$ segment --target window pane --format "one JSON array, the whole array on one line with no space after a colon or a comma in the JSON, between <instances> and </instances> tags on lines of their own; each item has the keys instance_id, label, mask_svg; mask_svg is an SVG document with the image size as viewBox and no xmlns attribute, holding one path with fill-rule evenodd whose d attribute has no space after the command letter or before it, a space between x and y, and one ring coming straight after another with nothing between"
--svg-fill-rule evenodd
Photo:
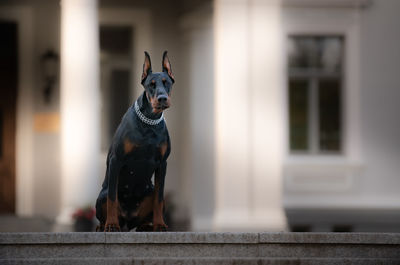
<instances>
[{"instance_id":1,"label":"window pane","mask_svg":"<svg viewBox=\"0 0 400 265\"><path fill-rule=\"evenodd\" d=\"M340 81L336 79L329 79L325 80L320 80L319 84L319 145L320 151L340 151L341 147L340 145L341 141L341 90Z\"/></svg>"},{"instance_id":2,"label":"window pane","mask_svg":"<svg viewBox=\"0 0 400 265\"><path fill-rule=\"evenodd\" d=\"M343 37L324 37L326 38L321 38L322 43L321 48L322 48L321 52L321 56L320 58L321 62L320 64L321 66L324 71L333 72L341 72L342 65L343 49Z\"/></svg>"},{"instance_id":3,"label":"window pane","mask_svg":"<svg viewBox=\"0 0 400 265\"><path fill-rule=\"evenodd\" d=\"M343 37L339 36L292 36L288 38L289 61L289 65L290 69L317 69L330 72L341 72L341 64L343 52Z\"/></svg>"},{"instance_id":4,"label":"window pane","mask_svg":"<svg viewBox=\"0 0 400 265\"><path fill-rule=\"evenodd\" d=\"M308 86L308 82L305 80L289 80L289 102L290 136L290 149L293 151L304 151L308 149Z\"/></svg>"},{"instance_id":5,"label":"window pane","mask_svg":"<svg viewBox=\"0 0 400 265\"><path fill-rule=\"evenodd\" d=\"M319 49L321 49L317 46L321 44L319 43L315 37L301 36L294 36L289 38L289 68L317 68L318 66Z\"/></svg>"}]
</instances>

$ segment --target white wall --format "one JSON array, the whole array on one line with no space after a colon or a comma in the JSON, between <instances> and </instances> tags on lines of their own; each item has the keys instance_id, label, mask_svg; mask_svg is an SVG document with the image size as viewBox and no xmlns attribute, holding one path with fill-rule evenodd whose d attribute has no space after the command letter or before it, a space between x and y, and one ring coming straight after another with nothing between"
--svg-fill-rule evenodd
<instances>
[{"instance_id":1,"label":"white wall","mask_svg":"<svg viewBox=\"0 0 400 265\"><path fill-rule=\"evenodd\" d=\"M315 223L317 230L329 231L336 224L352 225L354 231L396 231L399 218L400 198L398 191L400 186L400 145L398 139L400 128L398 116L400 109L398 102L400 95L398 77L400 73L400 42L399 19L400 2L395 0L374 0L371 5L361 8L331 8L323 6L318 8L285 8L285 23L292 23L291 27L297 29L299 34L306 33L342 32L345 37L346 70L343 113L344 117L345 153L337 156L302 157L288 156L284 180L284 202L290 221L305 224Z\"/></svg>"},{"instance_id":2,"label":"white wall","mask_svg":"<svg viewBox=\"0 0 400 265\"><path fill-rule=\"evenodd\" d=\"M375 203L383 207L390 207L400 208L400 196L399 192L400 184L400 121L399 117L400 109L399 101L400 97L400 28L400 0L375 0L372 6L362 12L361 21L360 59L361 69L361 99L362 141L363 155L365 163L365 171L362 184L363 196L366 201Z\"/></svg>"}]
</instances>

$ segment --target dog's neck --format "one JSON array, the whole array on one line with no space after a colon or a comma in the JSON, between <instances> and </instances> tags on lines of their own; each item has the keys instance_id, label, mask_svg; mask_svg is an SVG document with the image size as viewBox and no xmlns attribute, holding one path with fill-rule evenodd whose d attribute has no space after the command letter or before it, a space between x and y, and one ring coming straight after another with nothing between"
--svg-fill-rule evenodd
<instances>
[{"instance_id":1,"label":"dog's neck","mask_svg":"<svg viewBox=\"0 0 400 265\"><path fill-rule=\"evenodd\" d=\"M146 95L146 91L144 91L139 97L137 100L139 106L140 112L148 118L151 119L155 120L160 118L162 114L162 112L156 113L153 112L153 109L150 102L149 102L147 97Z\"/></svg>"}]
</instances>

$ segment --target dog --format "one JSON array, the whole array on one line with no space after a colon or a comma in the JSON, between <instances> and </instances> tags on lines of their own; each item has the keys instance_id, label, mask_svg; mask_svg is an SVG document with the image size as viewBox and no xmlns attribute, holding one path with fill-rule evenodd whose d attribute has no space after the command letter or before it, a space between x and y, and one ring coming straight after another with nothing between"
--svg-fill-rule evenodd
<instances>
[{"instance_id":1,"label":"dog","mask_svg":"<svg viewBox=\"0 0 400 265\"><path fill-rule=\"evenodd\" d=\"M100 223L96 230L107 232L130 231L136 227L136 231L166 231L167 227L164 221L164 187L167 165L167 159L171 150L170 139L162 111L170 107L170 98L172 87L175 81L168 56L165 50L162 59L162 72L153 73L149 54L146 51L141 82L145 90L124 115L114 135L107 157L107 168L104 181L96 203L96 216ZM154 186L151 179L154 174Z\"/></svg>"}]
</instances>

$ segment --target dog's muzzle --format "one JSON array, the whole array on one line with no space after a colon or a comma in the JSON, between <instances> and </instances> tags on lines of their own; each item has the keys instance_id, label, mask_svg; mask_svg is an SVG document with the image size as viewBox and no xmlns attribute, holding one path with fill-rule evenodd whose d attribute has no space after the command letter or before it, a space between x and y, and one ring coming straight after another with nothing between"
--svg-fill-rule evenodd
<instances>
[{"instance_id":1,"label":"dog's muzzle","mask_svg":"<svg viewBox=\"0 0 400 265\"><path fill-rule=\"evenodd\" d=\"M169 107L168 97L165 95L160 95L158 96L157 97L157 108L160 109L164 110L165 109Z\"/></svg>"}]
</instances>

